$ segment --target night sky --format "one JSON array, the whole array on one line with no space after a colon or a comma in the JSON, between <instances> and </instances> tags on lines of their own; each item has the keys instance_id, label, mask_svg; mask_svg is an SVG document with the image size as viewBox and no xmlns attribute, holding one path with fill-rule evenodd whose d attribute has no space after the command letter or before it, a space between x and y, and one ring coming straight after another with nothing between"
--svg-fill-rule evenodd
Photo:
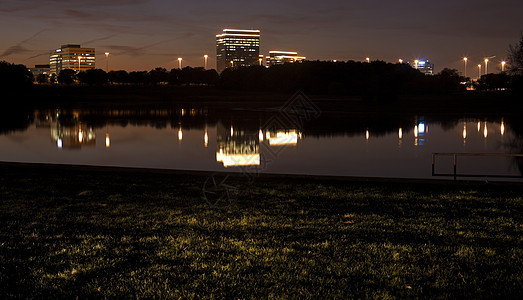
<instances>
[{"instance_id":1,"label":"night sky","mask_svg":"<svg viewBox=\"0 0 523 300\"><path fill-rule=\"evenodd\" d=\"M367 57L394 62L401 58L406 59L427 58L436 64L436 72L447 66L463 71L462 56L469 56L469 71L487 56L497 56L491 60L495 64L507 56L508 45L516 43L523 28L523 0L496 0L382 1L372 0L358 1L336 0L315 1L303 0L297 1L279 0L251 1L227 0L222 1L120 0L0 0L0 59L29 66L48 63L48 51L69 43L96 48L98 67L105 68L103 51L111 52L110 69L147 70L160 66L169 69L177 66L177 57L183 57L185 66L203 66L203 54L210 54L209 66L215 67L215 35L225 28L261 29L261 53L266 55L269 50L297 51L308 59L331 60L363 60Z\"/></svg>"}]
</instances>

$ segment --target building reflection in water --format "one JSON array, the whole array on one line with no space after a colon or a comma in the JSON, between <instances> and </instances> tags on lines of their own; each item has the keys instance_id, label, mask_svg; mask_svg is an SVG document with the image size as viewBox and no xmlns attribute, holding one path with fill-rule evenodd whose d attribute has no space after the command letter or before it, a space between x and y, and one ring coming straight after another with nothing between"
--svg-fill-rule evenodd
<instances>
[{"instance_id":1,"label":"building reflection in water","mask_svg":"<svg viewBox=\"0 0 523 300\"><path fill-rule=\"evenodd\" d=\"M484 127L484 138L486 139L488 136L488 132L487 123L485 120Z\"/></svg>"},{"instance_id":2,"label":"building reflection in water","mask_svg":"<svg viewBox=\"0 0 523 300\"><path fill-rule=\"evenodd\" d=\"M230 128L230 132L223 124L219 123L217 125L217 146L216 161L222 163L224 167L239 166L260 166L261 162L260 155L260 145L257 131L241 130L233 130L232 125Z\"/></svg>"},{"instance_id":3,"label":"building reflection in water","mask_svg":"<svg viewBox=\"0 0 523 300\"><path fill-rule=\"evenodd\" d=\"M424 117L420 117L416 124L414 128L414 135L415 139L414 142L414 146L423 146L425 142L425 135L427 132L427 128L424 121Z\"/></svg>"},{"instance_id":4,"label":"building reflection in water","mask_svg":"<svg viewBox=\"0 0 523 300\"><path fill-rule=\"evenodd\" d=\"M302 137L301 133L294 129L281 129L269 130L264 133L262 129L254 130L231 126L230 129L226 127L221 123L217 123L217 146L216 161L222 163L224 167L255 166L261 166L261 149L266 149L269 155L274 152L270 151L268 147L284 147L289 146L294 147Z\"/></svg>"},{"instance_id":5,"label":"building reflection in water","mask_svg":"<svg viewBox=\"0 0 523 300\"><path fill-rule=\"evenodd\" d=\"M467 132L467 126L465 121L463 124L463 130L462 134L463 140L463 144L466 144Z\"/></svg>"},{"instance_id":6,"label":"building reflection in water","mask_svg":"<svg viewBox=\"0 0 523 300\"><path fill-rule=\"evenodd\" d=\"M268 135L267 133L268 138L267 139L270 146L282 146L291 145L295 146L298 142L299 134L296 130L280 130L282 131L272 132L267 131Z\"/></svg>"},{"instance_id":7,"label":"building reflection in water","mask_svg":"<svg viewBox=\"0 0 523 300\"><path fill-rule=\"evenodd\" d=\"M96 146L96 134L92 127L78 121L77 115L74 115L67 118L64 118L58 113L47 118L50 126L50 133L52 142L59 148L79 149L86 146ZM107 136L106 141L107 142Z\"/></svg>"},{"instance_id":8,"label":"building reflection in water","mask_svg":"<svg viewBox=\"0 0 523 300\"><path fill-rule=\"evenodd\" d=\"M402 146L403 132L402 128L399 128L398 131L398 148L401 148Z\"/></svg>"}]
</instances>

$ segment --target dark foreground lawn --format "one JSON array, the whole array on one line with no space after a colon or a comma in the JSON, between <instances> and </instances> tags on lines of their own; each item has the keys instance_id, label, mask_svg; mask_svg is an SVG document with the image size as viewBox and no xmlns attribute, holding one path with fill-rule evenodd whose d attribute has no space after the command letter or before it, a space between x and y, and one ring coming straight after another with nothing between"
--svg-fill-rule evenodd
<instances>
[{"instance_id":1,"label":"dark foreground lawn","mask_svg":"<svg viewBox=\"0 0 523 300\"><path fill-rule=\"evenodd\" d=\"M202 198L202 186L209 175L91 169L21 167L0 164L0 297L25 297L72 296L89 297L112 296L207 298L337 298L368 297L373 298L434 297L496 297L521 298L523 282L523 185L402 183L396 182L364 182L326 179L270 177L257 178L251 183L244 177L230 177L226 183L237 188L230 193L233 204L226 209L211 208Z\"/></svg>"}]
</instances>

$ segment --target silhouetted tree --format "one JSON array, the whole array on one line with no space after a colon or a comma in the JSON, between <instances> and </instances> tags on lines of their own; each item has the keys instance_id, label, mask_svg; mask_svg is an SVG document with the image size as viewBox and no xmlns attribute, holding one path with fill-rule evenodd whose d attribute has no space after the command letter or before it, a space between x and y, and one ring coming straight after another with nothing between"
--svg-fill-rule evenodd
<instances>
[{"instance_id":1,"label":"silhouetted tree","mask_svg":"<svg viewBox=\"0 0 523 300\"><path fill-rule=\"evenodd\" d=\"M509 45L509 49L508 68L509 73L513 75L523 75L523 32L521 32L520 42L513 45Z\"/></svg>"},{"instance_id":2,"label":"silhouetted tree","mask_svg":"<svg viewBox=\"0 0 523 300\"><path fill-rule=\"evenodd\" d=\"M108 76L106 72L104 70L98 69L88 69L90 70L80 72L77 76L79 82L84 83L90 85L102 85L107 84L108 80Z\"/></svg>"},{"instance_id":3,"label":"silhouetted tree","mask_svg":"<svg viewBox=\"0 0 523 300\"><path fill-rule=\"evenodd\" d=\"M159 67L152 70L150 71L148 75L150 82L155 85L168 82L169 76L169 74L165 68L161 68Z\"/></svg>"},{"instance_id":4,"label":"silhouetted tree","mask_svg":"<svg viewBox=\"0 0 523 300\"><path fill-rule=\"evenodd\" d=\"M38 74L36 78L36 81L40 84L44 84L49 83L49 75L47 74Z\"/></svg>"},{"instance_id":5,"label":"silhouetted tree","mask_svg":"<svg viewBox=\"0 0 523 300\"><path fill-rule=\"evenodd\" d=\"M141 85L143 85L149 82L149 75L147 71L134 71L129 73L130 82L134 84Z\"/></svg>"},{"instance_id":6,"label":"silhouetted tree","mask_svg":"<svg viewBox=\"0 0 523 300\"><path fill-rule=\"evenodd\" d=\"M63 84L69 85L73 84L76 78L76 73L74 70L70 69L63 69L65 70L61 70L57 77L57 79L58 83Z\"/></svg>"},{"instance_id":7,"label":"silhouetted tree","mask_svg":"<svg viewBox=\"0 0 523 300\"><path fill-rule=\"evenodd\" d=\"M168 75L168 83L171 85L179 85L180 83L179 77L180 73L180 70L178 69L171 69L171 70Z\"/></svg>"},{"instance_id":8,"label":"silhouetted tree","mask_svg":"<svg viewBox=\"0 0 523 300\"><path fill-rule=\"evenodd\" d=\"M123 70L118 70L120 71L110 71L108 74L108 76L109 82L114 83L123 84L132 82L131 81L128 72Z\"/></svg>"},{"instance_id":9,"label":"silhouetted tree","mask_svg":"<svg viewBox=\"0 0 523 300\"><path fill-rule=\"evenodd\" d=\"M219 76L216 70L214 69L209 69L211 70L206 70L204 74L204 83L208 85L215 85L218 83L219 77Z\"/></svg>"},{"instance_id":10,"label":"silhouetted tree","mask_svg":"<svg viewBox=\"0 0 523 300\"><path fill-rule=\"evenodd\" d=\"M29 87L31 86L34 80L32 73L23 65L12 64L1 60L0 65L0 89L7 91L13 91Z\"/></svg>"},{"instance_id":11,"label":"silhouetted tree","mask_svg":"<svg viewBox=\"0 0 523 300\"><path fill-rule=\"evenodd\" d=\"M432 89L436 92L443 92L445 93L450 92L454 92L466 89L466 85L461 83L466 81L465 77L459 75L458 70L454 69L444 68L442 71L431 78L433 82L433 86Z\"/></svg>"},{"instance_id":12,"label":"silhouetted tree","mask_svg":"<svg viewBox=\"0 0 523 300\"><path fill-rule=\"evenodd\" d=\"M477 89L485 91L488 90L506 89L510 88L511 78L511 76L510 76L505 73L501 73L497 74L493 73L490 73L482 76L481 77L477 84Z\"/></svg>"}]
</instances>

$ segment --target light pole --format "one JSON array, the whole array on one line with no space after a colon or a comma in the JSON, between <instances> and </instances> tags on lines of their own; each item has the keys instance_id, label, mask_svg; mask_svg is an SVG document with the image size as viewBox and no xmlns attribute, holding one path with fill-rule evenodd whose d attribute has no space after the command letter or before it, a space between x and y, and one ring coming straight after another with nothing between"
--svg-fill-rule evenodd
<instances>
[{"instance_id":1,"label":"light pole","mask_svg":"<svg viewBox=\"0 0 523 300\"><path fill-rule=\"evenodd\" d=\"M204 69L206 70L207 69L208 61L208 55L204 55Z\"/></svg>"},{"instance_id":2,"label":"light pole","mask_svg":"<svg viewBox=\"0 0 523 300\"><path fill-rule=\"evenodd\" d=\"M108 61L109 59L108 58L110 53L109 52L105 52L106 62L106 72L108 72Z\"/></svg>"},{"instance_id":3,"label":"light pole","mask_svg":"<svg viewBox=\"0 0 523 300\"><path fill-rule=\"evenodd\" d=\"M415 69L418 69L418 66L419 60L415 60L414 63L415 61Z\"/></svg>"},{"instance_id":4,"label":"light pole","mask_svg":"<svg viewBox=\"0 0 523 300\"><path fill-rule=\"evenodd\" d=\"M398 60L401 65L403 63L403 59L400 59Z\"/></svg>"},{"instance_id":5,"label":"light pole","mask_svg":"<svg viewBox=\"0 0 523 300\"><path fill-rule=\"evenodd\" d=\"M488 61L489 61L487 57L485 60L485 75L489 74L488 73Z\"/></svg>"},{"instance_id":6,"label":"light pole","mask_svg":"<svg viewBox=\"0 0 523 300\"><path fill-rule=\"evenodd\" d=\"M178 59L178 64L180 70L182 67L182 59L180 56Z\"/></svg>"},{"instance_id":7,"label":"light pole","mask_svg":"<svg viewBox=\"0 0 523 300\"><path fill-rule=\"evenodd\" d=\"M231 67L234 67L234 61L232 60L229 62L231 63Z\"/></svg>"},{"instance_id":8,"label":"light pole","mask_svg":"<svg viewBox=\"0 0 523 300\"><path fill-rule=\"evenodd\" d=\"M478 79L482 78L481 77L481 64L478 64Z\"/></svg>"},{"instance_id":9,"label":"light pole","mask_svg":"<svg viewBox=\"0 0 523 300\"><path fill-rule=\"evenodd\" d=\"M261 58L259 58L259 65L262 66L262 63L263 59Z\"/></svg>"},{"instance_id":10,"label":"light pole","mask_svg":"<svg viewBox=\"0 0 523 300\"><path fill-rule=\"evenodd\" d=\"M466 80L467 77L467 66L468 58L466 57L463 58L464 62L464 76Z\"/></svg>"},{"instance_id":11,"label":"light pole","mask_svg":"<svg viewBox=\"0 0 523 300\"><path fill-rule=\"evenodd\" d=\"M501 62L501 66L502 68L501 69L503 73L504 71L506 62L504 61Z\"/></svg>"},{"instance_id":12,"label":"light pole","mask_svg":"<svg viewBox=\"0 0 523 300\"><path fill-rule=\"evenodd\" d=\"M369 63L370 63L370 58L368 57L366 57L366 62Z\"/></svg>"}]
</instances>

